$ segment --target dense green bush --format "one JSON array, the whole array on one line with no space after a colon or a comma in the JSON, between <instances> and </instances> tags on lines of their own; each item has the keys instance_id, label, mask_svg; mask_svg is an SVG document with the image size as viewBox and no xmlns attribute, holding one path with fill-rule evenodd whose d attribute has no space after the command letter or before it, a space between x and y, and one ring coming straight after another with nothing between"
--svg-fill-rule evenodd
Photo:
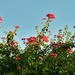
<instances>
[{"instance_id":1,"label":"dense green bush","mask_svg":"<svg viewBox=\"0 0 75 75\"><path fill-rule=\"evenodd\" d=\"M48 28L50 26L50 22L52 22L52 19L55 19L55 15L53 14L48 14L46 15L48 18L41 30L42 31L38 31L38 26L35 27L37 34L37 36L32 36L28 38L22 38L23 43L24 41L25 47L23 51L19 46L18 43L14 38L14 37L17 33L16 32L19 27L20 26L15 26L15 30L13 31L5 32L7 35L6 39L5 37L1 38L3 41L4 42L0 43L0 62L1 60L0 65L0 75L75 75L75 71L74 73L75 67L74 68L75 62L75 51L73 49L75 46L75 32L74 34L70 31L68 30L68 26L65 27L64 30L60 29L57 35L54 35L54 38L50 38L51 34L51 33ZM46 20L46 18L43 18L43 20ZM46 34L50 33L49 34L49 35Z\"/></svg>"}]
</instances>

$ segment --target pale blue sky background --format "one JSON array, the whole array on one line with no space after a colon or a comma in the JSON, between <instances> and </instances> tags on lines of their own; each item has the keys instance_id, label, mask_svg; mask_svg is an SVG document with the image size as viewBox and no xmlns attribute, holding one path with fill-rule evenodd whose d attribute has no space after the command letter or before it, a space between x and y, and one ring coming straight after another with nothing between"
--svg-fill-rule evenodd
<instances>
[{"instance_id":1,"label":"pale blue sky background","mask_svg":"<svg viewBox=\"0 0 75 75\"><path fill-rule=\"evenodd\" d=\"M66 26L64 25L68 25L69 26L69 30L72 30L74 33L75 29L73 27L75 24L75 0L0 0L0 15L3 19L3 23L1 24L0 25L0 26L4 26L4 28L0 28L0 38L7 35L4 34L5 29L7 31L12 30L14 29L14 25L19 25L20 27L20 28L17 33L19 34L14 38L21 44L19 45L23 46L21 39L23 37L28 37L36 35L35 26L38 25L40 29L42 26L41 22L43 22L42 18L43 18L44 16L45 18L47 13L51 13L55 14L56 18L51 24L50 28L49 28L52 32L53 34L57 34L59 29L62 28L62 29Z\"/></svg>"}]
</instances>

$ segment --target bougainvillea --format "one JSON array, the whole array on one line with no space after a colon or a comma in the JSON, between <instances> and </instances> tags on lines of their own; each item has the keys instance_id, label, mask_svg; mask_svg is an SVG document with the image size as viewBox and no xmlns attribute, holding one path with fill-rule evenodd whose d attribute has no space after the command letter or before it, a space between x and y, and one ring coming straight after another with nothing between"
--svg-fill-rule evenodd
<instances>
[{"instance_id":1,"label":"bougainvillea","mask_svg":"<svg viewBox=\"0 0 75 75\"><path fill-rule=\"evenodd\" d=\"M75 47L75 32L73 35L72 32L68 30L68 26L65 27L63 31L61 28L58 32L58 34L54 35L54 38L52 38L48 37L52 35L51 31L49 31L50 21L51 23L54 18L55 20L55 15L51 13L49 13L46 15L47 19L46 18L42 18L42 20L44 20L47 22L43 23L44 25L41 30L40 32L38 29L40 27L36 26L35 27L37 34L37 36L33 36L26 38L24 37L20 39L24 42L22 43L25 44L25 48L23 49L20 48L19 44L20 43L16 41L14 37L15 36L17 35L17 29L21 28L17 25L13 27L15 27L15 30L13 31L6 32L5 30L5 32L7 36L8 37L4 37L0 38L3 40L0 44L0 75L75 75L75 66L74 68L75 62L75 51L73 50ZM47 34L45 33L49 33L49 35ZM75 26L74 27L75 29Z\"/></svg>"}]
</instances>

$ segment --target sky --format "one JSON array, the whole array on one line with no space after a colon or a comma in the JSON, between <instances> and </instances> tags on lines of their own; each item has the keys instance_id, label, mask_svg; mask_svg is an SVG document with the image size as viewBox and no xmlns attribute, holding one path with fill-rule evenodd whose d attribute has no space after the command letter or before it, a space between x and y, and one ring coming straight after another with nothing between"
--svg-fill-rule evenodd
<instances>
[{"instance_id":1,"label":"sky","mask_svg":"<svg viewBox=\"0 0 75 75\"><path fill-rule=\"evenodd\" d=\"M41 23L41 22L45 22L41 19L46 17L47 13L53 13L55 15L56 19L51 22L53 23L50 23L50 27L49 28L52 33L52 35L57 34L59 29L64 29L67 24L69 28L69 30L70 30L74 32L75 32L75 29L73 27L75 24L75 0L0 0L0 17L2 17L3 21L2 20L2 24L0 24L0 27L3 26L5 27L1 28L0 29L0 38L6 36L4 33L4 31L14 30L14 26L17 25L21 26L20 27L17 32L17 36L15 36L15 38L19 43L22 46L20 47L24 47L23 43L21 39L21 38L25 38L33 36L36 36L35 26L38 26L40 30L43 26Z\"/></svg>"}]
</instances>

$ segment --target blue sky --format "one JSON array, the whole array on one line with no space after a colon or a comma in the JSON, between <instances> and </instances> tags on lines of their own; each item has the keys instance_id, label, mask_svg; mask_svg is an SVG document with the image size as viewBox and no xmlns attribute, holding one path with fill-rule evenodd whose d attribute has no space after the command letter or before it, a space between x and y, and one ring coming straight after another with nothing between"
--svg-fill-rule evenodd
<instances>
[{"instance_id":1,"label":"blue sky","mask_svg":"<svg viewBox=\"0 0 75 75\"><path fill-rule=\"evenodd\" d=\"M4 34L4 31L14 30L14 25L19 25L20 27L21 28L17 31L18 35L14 38L21 44L19 45L23 46L21 39L23 37L28 37L36 35L35 26L37 26L38 25L41 30L41 27L44 26L40 23L44 21L42 19L44 16L45 18L47 13L51 13L55 14L56 18L50 25L50 27L49 27L52 32L52 34L57 34L59 29L62 28L62 29L67 25L69 26L69 30L72 30L74 33L75 29L73 29L73 27L75 24L75 0L0 0L0 15L3 19L3 23L1 24L0 25L0 26L4 26L4 28L0 28L0 38L7 35Z\"/></svg>"}]
</instances>

